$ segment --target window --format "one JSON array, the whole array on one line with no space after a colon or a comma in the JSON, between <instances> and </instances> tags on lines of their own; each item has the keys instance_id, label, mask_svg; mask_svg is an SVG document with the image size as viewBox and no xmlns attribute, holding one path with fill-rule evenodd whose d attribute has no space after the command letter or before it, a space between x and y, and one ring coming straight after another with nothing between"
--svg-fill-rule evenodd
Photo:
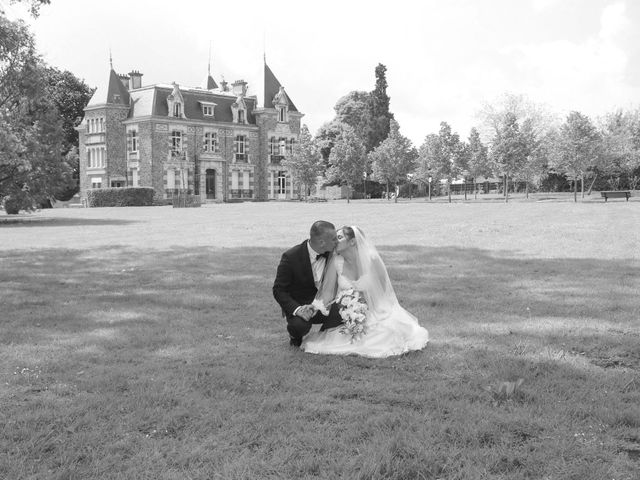
<instances>
[{"instance_id":1,"label":"window","mask_svg":"<svg viewBox=\"0 0 640 480\"><path fill-rule=\"evenodd\" d=\"M282 107L278 108L278 121L281 122L285 122L287 121L286 114L286 107Z\"/></svg>"},{"instance_id":2,"label":"window","mask_svg":"<svg viewBox=\"0 0 640 480\"><path fill-rule=\"evenodd\" d=\"M174 152L178 153L182 151L182 132L180 131L172 131L171 136L171 148L172 152Z\"/></svg>"},{"instance_id":3,"label":"window","mask_svg":"<svg viewBox=\"0 0 640 480\"><path fill-rule=\"evenodd\" d=\"M203 105L203 115L206 116L213 116L213 106L207 105Z\"/></svg>"},{"instance_id":4,"label":"window","mask_svg":"<svg viewBox=\"0 0 640 480\"><path fill-rule=\"evenodd\" d=\"M295 140L294 139L290 139L286 141L286 155L292 155L293 153Z\"/></svg>"},{"instance_id":5,"label":"window","mask_svg":"<svg viewBox=\"0 0 640 480\"><path fill-rule=\"evenodd\" d=\"M176 117L181 117L182 115L182 107L181 103L176 102L173 106L173 116Z\"/></svg>"},{"instance_id":6,"label":"window","mask_svg":"<svg viewBox=\"0 0 640 480\"><path fill-rule=\"evenodd\" d=\"M247 162L248 160L246 153L245 154L246 148L246 137L243 135L236 135L234 142L234 146L235 160L238 161Z\"/></svg>"},{"instance_id":7,"label":"window","mask_svg":"<svg viewBox=\"0 0 640 480\"><path fill-rule=\"evenodd\" d=\"M245 122L246 124L245 117L245 111L243 110L239 110L238 113L238 123L244 124Z\"/></svg>"},{"instance_id":8,"label":"window","mask_svg":"<svg viewBox=\"0 0 640 480\"><path fill-rule=\"evenodd\" d=\"M88 168L105 168L105 162L106 152L105 147L96 147L87 149L87 164Z\"/></svg>"},{"instance_id":9,"label":"window","mask_svg":"<svg viewBox=\"0 0 640 480\"><path fill-rule=\"evenodd\" d=\"M104 132L105 130L105 125L104 118L100 118L99 121L99 132Z\"/></svg>"},{"instance_id":10,"label":"window","mask_svg":"<svg viewBox=\"0 0 640 480\"><path fill-rule=\"evenodd\" d=\"M269 154L272 155L278 155L278 143L276 137L271 137L269 143Z\"/></svg>"},{"instance_id":11,"label":"window","mask_svg":"<svg viewBox=\"0 0 640 480\"><path fill-rule=\"evenodd\" d=\"M91 177L91 188L96 189L101 188L102 184L102 178L100 177Z\"/></svg>"},{"instance_id":12,"label":"window","mask_svg":"<svg viewBox=\"0 0 640 480\"><path fill-rule=\"evenodd\" d=\"M138 137L137 132L136 130L132 130L128 132L128 151L132 153L134 153L138 151Z\"/></svg>"},{"instance_id":13,"label":"window","mask_svg":"<svg viewBox=\"0 0 640 480\"><path fill-rule=\"evenodd\" d=\"M279 137L279 150L278 154L282 156L284 156L286 152L286 142L287 142L286 138L281 137L280 139Z\"/></svg>"},{"instance_id":14,"label":"window","mask_svg":"<svg viewBox=\"0 0 640 480\"><path fill-rule=\"evenodd\" d=\"M214 153L218 151L218 140L216 132L205 132L203 142L203 152L209 152Z\"/></svg>"}]
</instances>

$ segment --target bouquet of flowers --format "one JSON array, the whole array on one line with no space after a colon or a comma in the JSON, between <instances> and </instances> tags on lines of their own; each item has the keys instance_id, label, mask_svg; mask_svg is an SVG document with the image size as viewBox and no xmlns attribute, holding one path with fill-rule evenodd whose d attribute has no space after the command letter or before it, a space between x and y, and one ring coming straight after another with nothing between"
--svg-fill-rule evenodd
<instances>
[{"instance_id":1,"label":"bouquet of flowers","mask_svg":"<svg viewBox=\"0 0 640 480\"><path fill-rule=\"evenodd\" d=\"M345 323L339 329L340 333L351 336L351 342L355 341L360 336L366 334L366 316L368 308L366 303L360 292L352 288L339 292L336 302L339 306L339 312Z\"/></svg>"}]
</instances>

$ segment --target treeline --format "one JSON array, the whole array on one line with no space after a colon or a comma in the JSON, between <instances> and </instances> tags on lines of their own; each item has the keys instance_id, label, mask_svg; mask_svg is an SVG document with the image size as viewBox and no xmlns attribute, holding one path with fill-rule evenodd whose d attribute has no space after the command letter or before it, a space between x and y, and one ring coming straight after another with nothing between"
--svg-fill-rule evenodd
<instances>
[{"instance_id":1,"label":"treeline","mask_svg":"<svg viewBox=\"0 0 640 480\"><path fill-rule=\"evenodd\" d=\"M36 50L33 37L23 21L10 21L0 9L0 199L8 213L16 213L21 209L31 209L36 206L45 206L51 198L67 201L78 189L78 135L74 127L83 114L83 109L94 91L70 72L57 69L46 64ZM47 0L28 2L33 15L37 15L38 7Z\"/></svg>"},{"instance_id":2,"label":"treeline","mask_svg":"<svg viewBox=\"0 0 640 480\"><path fill-rule=\"evenodd\" d=\"M577 200L578 189L583 193L594 188L601 190L636 189L640 182L640 108L615 111L595 121L580 112L572 112L562 119L522 96L507 94L482 108L478 116L480 120L464 140L443 120L438 133L428 133L418 149L400 133L400 128L389 108L384 64L376 67L376 88L371 92L354 91L339 100L335 106L336 118L321 127L313 138L305 126L295 155L287 161L304 194L309 193L318 176L323 176L326 183L346 185L358 196L378 196L398 191L411 196L413 191L431 183L436 193L450 193L453 182L469 182L475 185L478 180L498 179L507 201L512 184L523 185L526 191L552 191L572 189Z\"/></svg>"}]
</instances>

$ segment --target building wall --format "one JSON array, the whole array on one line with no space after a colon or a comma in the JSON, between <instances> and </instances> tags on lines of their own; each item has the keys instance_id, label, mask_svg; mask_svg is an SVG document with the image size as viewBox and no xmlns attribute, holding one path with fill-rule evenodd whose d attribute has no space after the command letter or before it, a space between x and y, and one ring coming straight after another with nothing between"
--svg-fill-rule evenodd
<instances>
[{"instance_id":1,"label":"building wall","mask_svg":"<svg viewBox=\"0 0 640 480\"><path fill-rule=\"evenodd\" d=\"M234 171L238 177L239 189L252 191L252 199L265 201L271 198L272 182L277 172L287 170L282 165L270 165L269 140L272 136L283 136L298 139L300 128L300 114L290 115L288 124L278 123L275 109L260 110L255 113L256 125L246 125L219 123L197 124L193 121L169 118L165 122L157 117L146 118L135 123L126 122L129 110L126 106L111 105L86 111L83 126L78 129L80 137L80 183L81 193L85 198L87 189L91 188L91 175L101 175L103 188L110 187L112 179L125 180L131 186L134 176L128 164L127 126L136 128L138 141L138 186L153 186L157 202L165 199L166 171L168 166L179 168L170 156L170 134L175 127L186 133L187 142L187 159L182 165L189 169L189 187L193 192L196 180L202 201L206 201L206 169L216 170L215 201L230 201ZM95 134L88 134L84 125L89 119L99 117L105 118L104 144L106 151L104 172L87 169L87 139L99 137ZM240 134L245 135L248 141L246 152L249 156L249 163L235 162L234 147L235 136ZM219 152L214 153L203 152L203 139L205 128L218 131ZM291 177L287 181L287 198L291 198ZM196 161L198 162L199 178L196 179Z\"/></svg>"}]
</instances>

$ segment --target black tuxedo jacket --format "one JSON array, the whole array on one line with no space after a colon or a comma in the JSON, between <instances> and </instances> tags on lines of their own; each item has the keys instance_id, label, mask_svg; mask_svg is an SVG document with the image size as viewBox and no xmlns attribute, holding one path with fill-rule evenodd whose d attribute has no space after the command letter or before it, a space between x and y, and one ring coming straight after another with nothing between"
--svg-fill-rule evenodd
<instances>
[{"instance_id":1,"label":"black tuxedo jacket","mask_svg":"<svg viewBox=\"0 0 640 480\"><path fill-rule=\"evenodd\" d=\"M317 292L315 285L309 254L307 246L309 240L306 240L299 245L295 246L283 253L277 269L277 273L273 286L273 293L274 297L282 309L284 315L288 318L292 317L295 309L301 305L311 304L314 299Z\"/></svg>"}]
</instances>

